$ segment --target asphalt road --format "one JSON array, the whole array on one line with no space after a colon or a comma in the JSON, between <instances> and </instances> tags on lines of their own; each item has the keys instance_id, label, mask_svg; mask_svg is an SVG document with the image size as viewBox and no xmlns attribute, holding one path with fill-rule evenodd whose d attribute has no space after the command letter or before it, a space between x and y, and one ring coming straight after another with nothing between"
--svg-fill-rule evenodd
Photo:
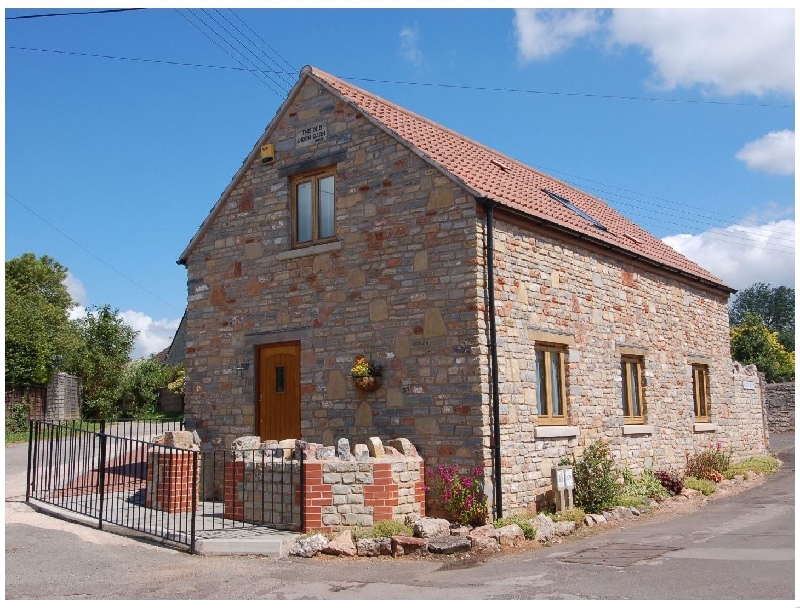
<instances>
[{"instance_id":1,"label":"asphalt road","mask_svg":"<svg viewBox=\"0 0 800 608\"><path fill-rule=\"evenodd\" d=\"M720 499L691 514L632 521L621 527L531 551L480 558L461 559L448 556L433 560L374 558L368 560L333 558L315 559L193 556L52 518L32 511L19 498L19 471L10 470L22 464L22 484L24 488L24 450L6 448L6 599L452 599L574 599L692 600L709 599L782 600L791 601L796 597L794 575L794 436L773 436L772 447L784 462L783 469L762 486Z\"/></svg>"}]
</instances>

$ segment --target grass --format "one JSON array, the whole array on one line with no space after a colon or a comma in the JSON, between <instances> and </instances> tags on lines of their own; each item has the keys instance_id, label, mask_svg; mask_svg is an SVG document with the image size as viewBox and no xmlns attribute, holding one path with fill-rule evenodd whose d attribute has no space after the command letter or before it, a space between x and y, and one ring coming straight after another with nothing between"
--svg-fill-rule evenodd
<instances>
[{"instance_id":1,"label":"grass","mask_svg":"<svg viewBox=\"0 0 800 608\"><path fill-rule=\"evenodd\" d=\"M6 430L5 435L5 445L11 445L23 443L27 443L29 439L29 432L26 428L26 430L22 432L17 432Z\"/></svg>"},{"instance_id":2,"label":"grass","mask_svg":"<svg viewBox=\"0 0 800 608\"><path fill-rule=\"evenodd\" d=\"M684 486L688 488L702 492L706 497L716 491L716 484L712 481L697 478L689 476L684 479Z\"/></svg>"},{"instance_id":3,"label":"grass","mask_svg":"<svg viewBox=\"0 0 800 608\"><path fill-rule=\"evenodd\" d=\"M400 521L392 520L383 520L370 527L360 526L356 526L352 528L352 536L354 541L365 539L398 536L413 536L413 527Z\"/></svg>"},{"instance_id":4,"label":"grass","mask_svg":"<svg viewBox=\"0 0 800 608\"><path fill-rule=\"evenodd\" d=\"M780 462L776 458L769 456L754 456L737 463L731 464L725 472L725 477L731 479L737 475L742 475L747 479L751 473L762 474L772 474L780 466Z\"/></svg>"},{"instance_id":5,"label":"grass","mask_svg":"<svg viewBox=\"0 0 800 608\"><path fill-rule=\"evenodd\" d=\"M586 514L584 510L579 508L574 507L561 512L557 512L550 515L551 519L555 522L566 521L572 521L576 523L581 523L584 519Z\"/></svg>"},{"instance_id":6,"label":"grass","mask_svg":"<svg viewBox=\"0 0 800 608\"><path fill-rule=\"evenodd\" d=\"M517 514L506 517L504 517L494 521L492 524L495 529L514 524L516 524L521 528L526 539L531 540L535 538L536 534L536 528L530 521L531 516L522 514Z\"/></svg>"},{"instance_id":7,"label":"grass","mask_svg":"<svg viewBox=\"0 0 800 608\"><path fill-rule=\"evenodd\" d=\"M637 508L650 500L646 497L637 495L625 494L620 494L615 500L615 506L619 506L631 508L632 506Z\"/></svg>"}]
</instances>

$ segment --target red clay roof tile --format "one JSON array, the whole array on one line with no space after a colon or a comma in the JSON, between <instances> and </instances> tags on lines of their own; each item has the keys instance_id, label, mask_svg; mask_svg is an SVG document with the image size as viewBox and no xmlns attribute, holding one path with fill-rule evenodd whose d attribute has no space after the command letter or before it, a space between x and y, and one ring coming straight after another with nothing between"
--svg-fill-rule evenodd
<instances>
[{"instance_id":1,"label":"red clay roof tile","mask_svg":"<svg viewBox=\"0 0 800 608\"><path fill-rule=\"evenodd\" d=\"M477 195L489 198L511 209L548 222L610 245L619 250L730 290L721 280L624 217L605 202L412 112L315 68L306 71L413 148L449 172ZM603 230L547 195L542 189L547 189L563 197L607 228Z\"/></svg>"}]
</instances>

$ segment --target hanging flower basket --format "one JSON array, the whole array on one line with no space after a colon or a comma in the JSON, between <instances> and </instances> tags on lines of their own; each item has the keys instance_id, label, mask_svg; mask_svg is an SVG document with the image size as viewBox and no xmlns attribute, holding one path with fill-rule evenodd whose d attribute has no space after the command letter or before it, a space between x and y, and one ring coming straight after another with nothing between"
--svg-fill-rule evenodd
<instances>
[{"instance_id":1,"label":"hanging flower basket","mask_svg":"<svg viewBox=\"0 0 800 608\"><path fill-rule=\"evenodd\" d=\"M381 385L381 366L371 362L367 362L364 357L359 357L355 365L351 370L351 374L354 386L361 392L370 393L376 391Z\"/></svg>"},{"instance_id":2,"label":"hanging flower basket","mask_svg":"<svg viewBox=\"0 0 800 608\"><path fill-rule=\"evenodd\" d=\"M374 392L380 388L381 384L381 376L353 376L352 379L354 386L360 391L368 393Z\"/></svg>"}]
</instances>

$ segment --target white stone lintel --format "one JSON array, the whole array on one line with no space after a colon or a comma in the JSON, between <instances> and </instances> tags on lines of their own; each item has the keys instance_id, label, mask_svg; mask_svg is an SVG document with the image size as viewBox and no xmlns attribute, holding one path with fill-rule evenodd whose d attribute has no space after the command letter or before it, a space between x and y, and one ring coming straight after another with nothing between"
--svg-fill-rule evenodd
<instances>
[{"instance_id":1,"label":"white stone lintel","mask_svg":"<svg viewBox=\"0 0 800 608\"><path fill-rule=\"evenodd\" d=\"M550 426L544 425L535 427L535 436L537 439L544 438L561 438L576 437L580 435L580 429L576 426Z\"/></svg>"},{"instance_id":2,"label":"white stone lintel","mask_svg":"<svg viewBox=\"0 0 800 608\"><path fill-rule=\"evenodd\" d=\"M647 434L651 435L654 431L654 425L636 424L624 424L623 427L623 435L640 435Z\"/></svg>"},{"instance_id":3,"label":"white stone lintel","mask_svg":"<svg viewBox=\"0 0 800 608\"><path fill-rule=\"evenodd\" d=\"M717 432L718 428L717 424L713 423L694 423L694 429L693 429L695 433L704 432Z\"/></svg>"},{"instance_id":4,"label":"white stone lintel","mask_svg":"<svg viewBox=\"0 0 800 608\"><path fill-rule=\"evenodd\" d=\"M341 241L336 241L334 242L317 245L281 252L275 256L277 260L284 260L320 254L341 249L342 245Z\"/></svg>"}]
</instances>

